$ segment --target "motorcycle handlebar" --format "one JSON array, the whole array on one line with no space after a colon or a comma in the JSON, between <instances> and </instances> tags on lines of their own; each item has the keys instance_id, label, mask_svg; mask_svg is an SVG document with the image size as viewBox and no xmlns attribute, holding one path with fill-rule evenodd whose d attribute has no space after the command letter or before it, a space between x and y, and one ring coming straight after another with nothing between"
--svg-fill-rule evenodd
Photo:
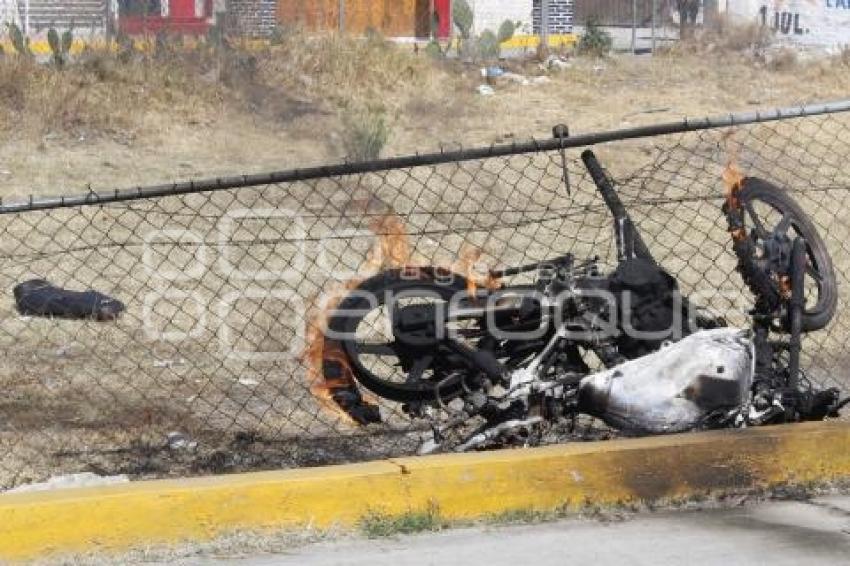
<instances>
[{"instance_id":1,"label":"motorcycle handlebar","mask_svg":"<svg viewBox=\"0 0 850 566\"><path fill-rule=\"evenodd\" d=\"M598 189L606 205L614 217L619 261L632 257L636 257L657 263L634 225L625 207L613 185L593 151L589 149L581 153L581 158L591 177Z\"/></svg>"}]
</instances>

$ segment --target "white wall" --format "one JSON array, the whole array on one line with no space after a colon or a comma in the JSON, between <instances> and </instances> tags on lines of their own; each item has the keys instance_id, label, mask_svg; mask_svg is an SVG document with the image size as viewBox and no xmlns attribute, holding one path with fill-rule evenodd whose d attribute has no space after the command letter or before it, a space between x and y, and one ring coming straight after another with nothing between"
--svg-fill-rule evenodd
<instances>
[{"instance_id":1,"label":"white wall","mask_svg":"<svg viewBox=\"0 0 850 566\"><path fill-rule=\"evenodd\" d=\"M721 0L720 8L728 7L728 14L736 20L741 21L764 23L771 28L776 28L778 37L797 44L827 47L850 44L850 0L729 0L725 2Z\"/></svg>"},{"instance_id":2,"label":"white wall","mask_svg":"<svg viewBox=\"0 0 850 566\"><path fill-rule=\"evenodd\" d=\"M530 33L532 28L532 12L533 0L468 0L475 13L475 33L480 33L486 29L496 32L501 24L506 20L523 22L520 33Z\"/></svg>"},{"instance_id":3,"label":"white wall","mask_svg":"<svg viewBox=\"0 0 850 566\"><path fill-rule=\"evenodd\" d=\"M22 23L20 20L20 15L17 4L17 0L0 0L0 36L5 35L6 33L6 23L13 23L21 27Z\"/></svg>"}]
</instances>

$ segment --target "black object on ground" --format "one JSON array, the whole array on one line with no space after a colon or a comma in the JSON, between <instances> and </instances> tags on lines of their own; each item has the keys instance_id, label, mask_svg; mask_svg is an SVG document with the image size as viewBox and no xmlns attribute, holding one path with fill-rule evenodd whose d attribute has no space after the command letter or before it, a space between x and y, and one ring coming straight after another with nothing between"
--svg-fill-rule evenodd
<instances>
[{"instance_id":1,"label":"black object on ground","mask_svg":"<svg viewBox=\"0 0 850 566\"><path fill-rule=\"evenodd\" d=\"M32 279L15 286L13 291L18 312L23 315L67 318L72 319L91 319L101 321L113 321L125 310L125 305L120 301L94 290L74 291L63 289L41 279Z\"/></svg>"}]
</instances>

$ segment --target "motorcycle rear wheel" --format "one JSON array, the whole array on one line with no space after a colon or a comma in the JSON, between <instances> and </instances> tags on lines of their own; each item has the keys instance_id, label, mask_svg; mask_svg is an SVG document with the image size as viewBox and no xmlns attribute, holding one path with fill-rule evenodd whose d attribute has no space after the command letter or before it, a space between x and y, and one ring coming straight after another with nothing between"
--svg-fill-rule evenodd
<instances>
[{"instance_id":1,"label":"motorcycle rear wheel","mask_svg":"<svg viewBox=\"0 0 850 566\"><path fill-rule=\"evenodd\" d=\"M419 343L399 343L394 328L389 332L379 327L395 317L381 310L400 308L396 304L388 305L388 301L398 297L411 300L430 299L432 304L446 306L457 294L466 292L467 282L464 277L430 268L416 268L414 276L407 270L388 270L364 281L343 299L328 321L328 328L341 343L354 371L355 377L363 386L382 398L402 403L449 401L464 392L465 379L480 365L479 353L459 342L449 339L437 339L422 333ZM421 316L427 321L429 306L421 307ZM364 332L370 336L365 342L360 340Z\"/></svg>"}]
</instances>

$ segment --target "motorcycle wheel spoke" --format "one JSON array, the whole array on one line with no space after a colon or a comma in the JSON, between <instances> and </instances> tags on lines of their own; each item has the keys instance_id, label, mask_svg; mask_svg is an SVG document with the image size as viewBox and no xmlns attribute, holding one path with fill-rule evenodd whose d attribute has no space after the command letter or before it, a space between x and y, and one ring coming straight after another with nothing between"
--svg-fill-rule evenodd
<instances>
[{"instance_id":1,"label":"motorcycle wheel spoke","mask_svg":"<svg viewBox=\"0 0 850 566\"><path fill-rule=\"evenodd\" d=\"M434 356L428 355L416 359L407 377L406 381L409 383L415 382L420 380L425 372L430 366Z\"/></svg>"},{"instance_id":2,"label":"motorcycle wheel spoke","mask_svg":"<svg viewBox=\"0 0 850 566\"><path fill-rule=\"evenodd\" d=\"M774 233L781 235L786 234L791 226L792 219L790 213L784 213L779 223L774 230Z\"/></svg>"},{"instance_id":3,"label":"motorcycle wheel spoke","mask_svg":"<svg viewBox=\"0 0 850 566\"><path fill-rule=\"evenodd\" d=\"M745 208L753 223L753 228L757 236L762 239L765 239L768 235L767 231L764 226L760 218L756 212L752 202L746 201L744 204Z\"/></svg>"},{"instance_id":4,"label":"motorcycle wheel spoke","mask_svg":"<svg viewBox=\"0 0 850 566\"><path fill-rule=\"evenodd\" d=\"M359 354L375 355L380 356L396 356L396 353L390 344L358 343L357 348Z\"/></svg>"}]
</instances>

